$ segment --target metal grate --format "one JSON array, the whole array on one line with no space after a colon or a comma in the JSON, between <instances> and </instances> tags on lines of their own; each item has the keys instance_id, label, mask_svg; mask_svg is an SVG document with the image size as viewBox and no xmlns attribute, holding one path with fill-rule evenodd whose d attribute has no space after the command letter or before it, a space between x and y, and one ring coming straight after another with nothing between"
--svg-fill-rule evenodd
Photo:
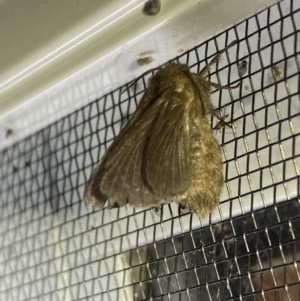
<instances>
[{"instance_id":1,"label":"metal grate","mask_svg":"<svg viewBox=\"0 0 300 301\"><path fill-rule=\"evenodd\" d=\"M217 35L213 38L177 58L181 62L186 62L195 73L220 49L236 38L240 43L221 58L215 69L210 70L209 80L223 84L233 84L243 80L243 87L239 90L212 92L214 105L231 117L234 127L216 134L223 146L226 183L218 211L204 221L188 213L178 216L176 204L165 205L159 213L150 210L135 210L129 206L112 210L94 210L81 201L85 183L96 163L133 112L146 87L148 75L137 82L135 86L122 93L122 87L3 150L0 155L0 242L0 300L159 300L202 300L300 300L300 238L299 177L300 153L297 147L300 143L300 100L299 96L300 68L300 0L286 0ZM243 76L238 67L245 60L248 66Z\"/></svg>"}]
</instances>

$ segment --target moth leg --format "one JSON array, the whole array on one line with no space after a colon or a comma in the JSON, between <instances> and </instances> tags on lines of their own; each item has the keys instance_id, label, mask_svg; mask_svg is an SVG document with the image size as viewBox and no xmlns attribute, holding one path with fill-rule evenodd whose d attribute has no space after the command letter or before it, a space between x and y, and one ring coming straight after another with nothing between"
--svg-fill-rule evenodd
<instances>
[{"instance_id":1,"label":"moth leg","mask_svg":"<svg viewBox=\"0 0 300 301\"><path fill-rule=\"evenodd\" d=\"M225 89L229 90L232 89L238 88L242 83L243 82L240 82L237 84L233 86L225 85L223 86L215 83L209 82L206 83L209 85L215 87L215 88L220 90ZM224 118L220 117L214 110L214 109L212 106L212 104L208 110L210 114L214 116L218 119L219 119L219 122L223 122L221 123L227 126L232 127L232 125L230 123L226 122Z\"/></svg>"},{"instance_id":2,"label":"moth leg","mask_svg":"<svg viewBox=\"0 0 300 301\"><path fill-rule=\"evenodd\" d=\"M221 131L221 129L226 127L227 126L231 128L233 127L233 123L232 121L233 117L233 113L230 118L231 120L226 121L227 118L229 118L229 114L226 113L225 109L223 110L218 110L218 113L215 111L212 112L213 116L217 118L219 120L213 128L213 130L220 131ZM236 111L235 109L234 114ZM222 111L222 115L221 113Z\"/></svg>"},{"instance_id":3,"label":"moth leg","mask_svg":"<svg viewBox=\"0 0 300 301\"><path fill-rule=\"evenodd\" d=\"M230 122L226 122L226 120L229 116L227 113L225 116L221 117L219 116L217 117L219 120L215 126L214 125L213 130L218 131L220 131L227 126L232 128L232 123Z\"/></svg>"},{"instance_id":4,"label":"moth leg","mask_svg":"<svg viewBox=\"0 0 300 301\"><path fill-rule=\"evenodd\" d=\"M232 128L232 124L233 123L224 121L227 119L228 115L226 115L223 117L219 116L214 110L211 114L219 120L218 124L212 129L217 130L219 129L219 126L223 127L227 126L231 128Z\"/></svg>"},{"instance_id":5,"label":"moth leg","mask_svg":"<svg viewBox=\"0 0 300 301\"><path fill-rule=\"evenodd\" d=\"M238 43L238 40L236 40L232 42L227 46L223 49L219 51L213 59L198 73L198 75L202 75L203 76L209 69L209 67L216 63L219 59L222 54L226 51L233 46Z\"/></svg>"}]
</instances>

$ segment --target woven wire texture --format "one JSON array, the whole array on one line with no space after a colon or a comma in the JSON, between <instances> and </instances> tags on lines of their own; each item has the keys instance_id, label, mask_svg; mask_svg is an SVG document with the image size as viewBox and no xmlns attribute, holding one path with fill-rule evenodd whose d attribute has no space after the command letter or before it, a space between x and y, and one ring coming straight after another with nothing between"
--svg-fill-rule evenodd
<instances>
[{"instance_id":1,"label":"woven wire texture","mask_svg":"<svg viewBox=\"0 0 300 301\"><path fill-rule=\"evenodd\" d=\"M187 212L178 213L178 207L174 202L159 209L136 210L128 206L111 210L106 209L96 210L82 202L83 189L95 165L134 111L147 86L150 74L144 76L131 87L122 87L1 151L0 158L0 300L99 300L103 301L128 300L182 301L209 300L279 300L300 301L300 210L299 206L300 128L300 0L286 0L219 34L177 58L180 62L189 64L192 72L198 72L221 49L235 39L239 40L238 44L227 51L209 73L208 80L222 84L236 84L243 81L241 88L228 91L212 91L213 105L232 122L232 128L226 127L215 133L222 146L226 183L219 207L211 216L203 220ZM212 127L216 126L216 120L212 119Z\"/></svg>"}]
</instances>

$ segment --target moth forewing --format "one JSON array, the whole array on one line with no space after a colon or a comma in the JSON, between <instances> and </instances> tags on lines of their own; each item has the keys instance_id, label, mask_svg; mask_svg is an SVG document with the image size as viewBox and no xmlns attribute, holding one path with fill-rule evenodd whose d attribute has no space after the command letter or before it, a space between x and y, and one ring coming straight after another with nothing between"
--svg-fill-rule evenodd
<instances>
[{"instance_id":1,"label":"moth forewing","mask_svg":"<svg viewBox=\"0 0 300 301\"><path fill-rule=\"evenodd\" d=\"M147 185L157 194L170 198L175 198L184 193L188 190L190 183L189 140L186 124L185 107L184 100L181 95L176 95L176 93L172 93L173 98L169 98L171 94L167 93L161 97L166 97L165 101L168 105L163 107L152 128L148 135L148 140L145 146L143 162L145 163L144 168Z\"/></svg>"}]
</instances>

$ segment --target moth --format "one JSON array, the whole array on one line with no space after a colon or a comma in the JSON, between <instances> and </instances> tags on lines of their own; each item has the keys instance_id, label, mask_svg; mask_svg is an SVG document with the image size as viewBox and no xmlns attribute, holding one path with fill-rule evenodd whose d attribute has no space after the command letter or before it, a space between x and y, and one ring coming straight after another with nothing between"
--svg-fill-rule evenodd
<instances>
[{"instance_id":1,"label":"moth","mask_svg":"<svg viewBox=\"0 0 300 301\"><path fill-rule=\"evenodd\" d=\"M198 73L191 73L187 65L183 64L171 64L159 68L152 78L134 114L104 155L92 173L84 191L84 200L95 207L102 208L109 197L110 201L108 208L116 208L129 204L137 208L146 208L157 207L163 204L175 201L185 208L201 217L213 211L217 205L224 183L221 147L215 137L207 116L211 114L219 118L214 109L210 99L210 88L229 89L238 87L240 83L235 86L223 86L207 81L204 77L210 66L217 62L221 54L238 42L234 41L221 51Z\"/></svg>"}]
</instances>

